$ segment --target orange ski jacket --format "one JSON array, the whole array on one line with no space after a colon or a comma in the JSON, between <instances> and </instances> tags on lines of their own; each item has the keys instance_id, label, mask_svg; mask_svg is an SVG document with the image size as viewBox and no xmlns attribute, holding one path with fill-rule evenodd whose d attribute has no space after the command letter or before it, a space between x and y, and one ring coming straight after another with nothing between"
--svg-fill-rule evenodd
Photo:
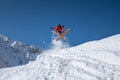
<instances>
[{"instance_id":1,"label":"orange ski jacket","mask_svg":"<svg viewBox=\"0 0 120 80\"><path fill-rule=\"evenodd\" d=\"M58 31L57 32L61 33L63 28L65 27L63 26L57 26L51 29Z\"/></svg>"}]
</instances>

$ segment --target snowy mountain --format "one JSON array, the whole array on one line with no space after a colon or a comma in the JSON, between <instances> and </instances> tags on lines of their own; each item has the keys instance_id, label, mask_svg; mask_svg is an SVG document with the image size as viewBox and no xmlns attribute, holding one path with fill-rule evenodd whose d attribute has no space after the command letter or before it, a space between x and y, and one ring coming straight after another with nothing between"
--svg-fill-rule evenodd
<instances>
[{"instance_id":1,"label":"snowy mountain","mask_svg":"<svg viewBox=\"0 0 120 80\"><path fill-rule=\"evenodd\" d=\"M13 41L9 39L9 38L2 35L0 35L0 68L2 68L16 66L28 63L30 60L36 60L34 59L38 56L37 55L41 53L43 51L41 49L34 46L28 46L27 44L16 41Z\"/></svg>"},{"instance_id":2,"label":"snowy mountain","mask_svg":"<svg viewBox=\"0 0 120 80\"><path fill-rule=\"evenodd\" d=\"M54 42L53 40L52 44L53 44L49 50L45 51L40 55L37 58L37 60L31 62L26 65L21 66L17 67L8 68L4 69L0 69L0 80L120 80L120 34L100 40L96 41L91 41L81 45L79 45L75 47L71 47L69 48L68 44L61 42L63 41Z\"/></svg>"}]
</instances>

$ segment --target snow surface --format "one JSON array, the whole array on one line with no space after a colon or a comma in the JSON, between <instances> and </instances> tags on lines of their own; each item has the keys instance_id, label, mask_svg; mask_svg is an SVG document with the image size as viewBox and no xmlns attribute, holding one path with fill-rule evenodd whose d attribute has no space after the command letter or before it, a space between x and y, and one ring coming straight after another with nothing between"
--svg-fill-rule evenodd
<instances>
[{"instance_id":1,"label":"snow surface","mask_svg":"<svg viewBox=\"0 0 120 80\"><path fill-rule=\"evenodd\" d=\"M43 54L42 54L38 56L36 61L32 61L25 65L9 68L0 69L0 80L120 80L120 34L100 40L96 41L91 41L74 47L70 47L68 44L61 41L56 42L54 41L53 40L52 45L49 50L44 51Z\"/></svg>"}]
</instances>

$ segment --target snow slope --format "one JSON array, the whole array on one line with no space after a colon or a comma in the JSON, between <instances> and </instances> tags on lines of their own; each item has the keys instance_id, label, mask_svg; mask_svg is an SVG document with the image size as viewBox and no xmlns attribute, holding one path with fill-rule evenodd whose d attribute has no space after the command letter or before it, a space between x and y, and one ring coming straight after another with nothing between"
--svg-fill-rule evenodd
<instances>
[{"instance_id":1,"label":"snow slope","mask_svg":"<svg viewBox=\"0 0 120 80\"><path fill-rule=\"evenodd\" d=\"M16 41L11 40L7 37L2 35L0 35L0 68L2 68L16 66L28 63L30 60L36 60L34 59L38 56L37 55L41 53L43 51L41 49L34 46L30 46L24 43L23 43Z\"/></svg>"},{"instance_id":2,"label":"snow slope","mask_svg":"<svg viewBox=\"0 0 120 80\"><path fill-rule=\"evenodd\" d=\"M33 61L25 65L17 67L8 68L4 69L0 69L0 80L120 80L120 34L100 40L96 41L91 41L81 45L74 47L69 48L69 46L62 42L61 41L57 42L53 42L53 45L50 50L43 52L43 54L39 55L36 61Z\"/></svg>"}]
</instances>

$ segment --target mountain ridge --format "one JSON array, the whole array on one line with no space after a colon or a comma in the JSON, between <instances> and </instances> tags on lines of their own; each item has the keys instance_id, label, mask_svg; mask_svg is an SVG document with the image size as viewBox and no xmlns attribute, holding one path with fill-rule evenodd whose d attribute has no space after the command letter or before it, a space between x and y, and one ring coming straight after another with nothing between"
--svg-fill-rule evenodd
<instances>
[{"instance_id":1,"label":"mountain ridge","mask_svg":"<svg viewBox=\"0 0 120 80\"><path fill-rule=\"evenodd\" d=\"M24 43L18 41L14 41L5 36L1 35L0 36L0 68L10 67L15 66L22 65L27 63L31 60L35 60L38 54L40 54L42 51L43 50L35 46L30 46Z\"/></svg>"}]
</instances>

